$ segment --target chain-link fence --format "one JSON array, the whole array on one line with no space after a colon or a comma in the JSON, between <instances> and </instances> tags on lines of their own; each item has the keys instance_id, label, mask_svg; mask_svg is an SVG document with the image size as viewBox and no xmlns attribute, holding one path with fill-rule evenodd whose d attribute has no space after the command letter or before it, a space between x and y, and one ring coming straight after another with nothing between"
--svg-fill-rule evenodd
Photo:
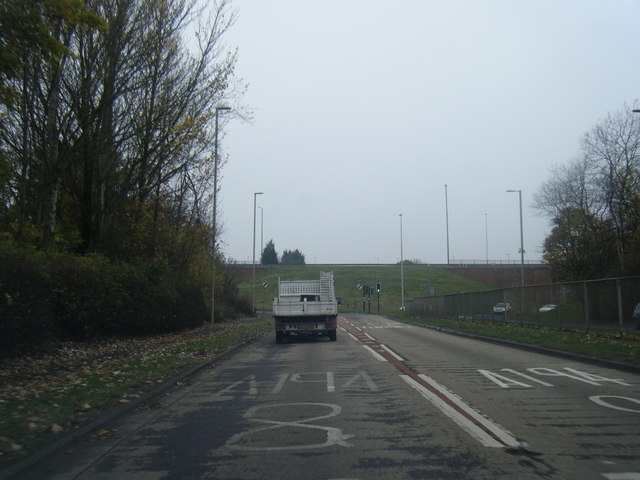
<instances>
[{"instance_id":1,"label":"chain-link fence","mask_svg":"<svg viewBox=\"0 0 640 480\"><path fill-rule=\"evenodd\" d=\"M406 303L406 312L409 316L420 317L468 318L479 320L507 320L548 325L589 328L626 329L633 329L637 327L632 318L633 309L640 301L640 277L619 278L579 282L557 283L487 291L416 298Z\"/></svg>"}]
</instances>

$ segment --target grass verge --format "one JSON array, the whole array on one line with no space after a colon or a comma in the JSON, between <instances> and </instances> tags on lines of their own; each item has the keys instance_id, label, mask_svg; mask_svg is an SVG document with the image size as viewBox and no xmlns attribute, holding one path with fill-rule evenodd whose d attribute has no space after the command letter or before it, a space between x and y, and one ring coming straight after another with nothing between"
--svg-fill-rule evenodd
<instances>
[{"instance_id":1,"label":"grass verge","mask_svg":"<svg viewBox=\"0 0 640 480\"><path fill-rule=\"evenodd\" d=\"M413 318L409 321L445 328L452 330L533 345L560 351L582 355L596 359L612 361L633 365L640 366L640 333L626 333L622 334L618 331L559 328L494 321L486 321L443 319L438 318L422 319Z\"/></svg>"},{"instance_id":2,"label":"grass verge","mask_svg":"<svg viewBox=\"0 0 640 480\"><path fill-rule=\"evenodd\" d=\"M10 465L57 439L62 434L73 430L97 418L104 412L132 401L163 382L218 355L231 347L272 329L272 318L219 324L177 334L134 340L111 340L105 345L63 345L55 355L41 359L29 358L6 362L0 366L0 433L0 468ZM59 361L59 357L65 357L66 361Z\"/></svg>"}]
</instances>

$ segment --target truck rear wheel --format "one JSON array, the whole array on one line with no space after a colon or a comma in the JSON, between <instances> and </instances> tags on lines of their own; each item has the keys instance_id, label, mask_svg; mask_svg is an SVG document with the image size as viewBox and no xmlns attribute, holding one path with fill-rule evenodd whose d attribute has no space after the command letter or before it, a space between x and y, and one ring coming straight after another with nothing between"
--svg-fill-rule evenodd
<instances>
[{"instance_id":1,"label":"truck rear wheel","mask_svg":"<svg viewBox=\"0 0 640 480\"><path fill-rule=\"evenodd\" d=\"M337 339L337 335L336 330L330 330L328 334L330 341L336 341Z\"/></svg>"}]
</instances>

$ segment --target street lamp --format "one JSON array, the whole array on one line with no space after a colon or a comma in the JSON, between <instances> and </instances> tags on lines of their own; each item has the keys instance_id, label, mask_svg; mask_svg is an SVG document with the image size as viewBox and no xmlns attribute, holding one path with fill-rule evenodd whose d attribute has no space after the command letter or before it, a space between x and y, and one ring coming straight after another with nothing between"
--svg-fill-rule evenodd
<instances>
[{"instance_id":1,"label":"street lamp","mask_svg":"<svg viewBox=\"0 0 640 480\"><path fill-rule=\"evenodd\" d=\"M261 235L260 250L261 266L263 263L262 259L263 255L263 248L264 250L263 241L263 222L264 224L263 215L263 207L259 206L261 213L261 224L260 222L261 228Z\"/></svg>"},{"instance_id":2,"label":"street lamp","mask_svg":"<svg viewBox=\"0 0 640 480\"><path fill-rule=\"evenodd\" d=\"M523 239L523 224L522 201L522 190L506 190L506 192L511 193L518 193L519 197L520 224L520 239L521 247L520 245L521 263L521 293L522 299L521 306L521 310L522 316L524 313L524 252L525 254Z\"/></svg>"},{"instance_id":3,"label":"street lamp","mask_svg":"<svg viewBox=\"0 0 640 480\"><path fill-rule=\"evenodd\" d=\"M405 310L404 297L404 276L403 267L404 263L403 258L403 238L402 223L402 219L403 213L399 214L400 220L400 244L401 256L400 260L401 272L401 310L403 311Z\"/></svg>"},{"instance_id":4,"label":"street lamp","mask_svg":"<svg viewBox=\"0 0 640 480\"><path fill-rule=\"evenodd\" d=\"M449 265L450 261L449 239L449 222L448 201L448 195L447 186L445 183L445 203L446 225L446 237L447 259L447 265Z\"/></svg>"},{"instance_id":5,"label":"street lamp","mask_svg":"<svg viewBox=\"0 0 640 480\"><path fill-rule=\"evenodd\" d=\"M487 266L489 263L489 255L488 250L489 252L488 245L488 215L489 214L485 213L485 253Z\"/></svg>"},{"instance_id":6,"label":"street lamp","mask_svg":"<svg viewBox=\"0 0 640 480\"><path fill-rule=\"evenodd\" d=\"M252 248L253 259L252 263L253 269L252 295L252 310L255 315L255 247L256 225L256 201L257 195L262 195L264 192L255 192L254 195L253 220L253 250Z\"/></svg>"},{"instance_id":7,"label":"street lamp","mask_svg":"<svg viewBox=\"0 0 640 480\"><path fill-rule=\"evenodd\" d=\"M211 323L215 323L215 292L216 270L216 247L217 227L216 223L217 215L217 192L218 188L217 184L218 168L218 136L219 112L231 110L231 107L221 106L217 106L215 109L215 123L214 146L214 182L213 205L212 232L212 279L211 302Z\"/></svg>"}]
</instances>

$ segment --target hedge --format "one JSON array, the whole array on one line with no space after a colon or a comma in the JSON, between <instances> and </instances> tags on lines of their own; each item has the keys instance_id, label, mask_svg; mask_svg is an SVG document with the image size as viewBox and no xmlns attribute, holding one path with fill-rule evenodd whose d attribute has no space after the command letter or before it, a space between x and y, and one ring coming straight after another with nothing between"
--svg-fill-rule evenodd
<instances>
[{"instance_id":1,"label":"hedge","mask_svg":"<svg viewBox=\"0 0 640 480\"><path fill-rule=\"evenodd\" d=\"M8 357L40 349L47 344L67 340L85 340L105 335L143 335L161 333L199 326L209 317L204 292L206 287L172 271L167 262L161 259L150 260L136 265L113 262L101 256L80 256L69 254L51 254L25 249L6 242L0 242L0 357Z\"/></svg>"}]
</instances>

